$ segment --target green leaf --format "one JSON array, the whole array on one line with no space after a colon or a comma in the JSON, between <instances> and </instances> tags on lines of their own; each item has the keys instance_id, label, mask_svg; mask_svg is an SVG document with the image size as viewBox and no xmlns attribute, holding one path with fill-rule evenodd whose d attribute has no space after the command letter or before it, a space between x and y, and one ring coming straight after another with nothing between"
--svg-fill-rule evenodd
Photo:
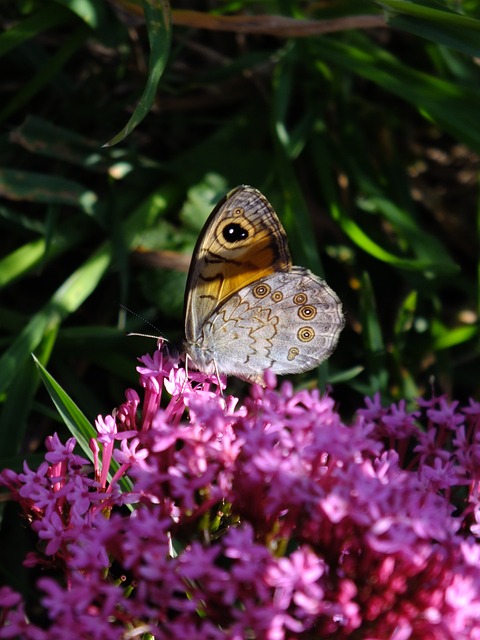
<instances>
[{"instance_id":1,"label":"green leaf","mask_svg":"<svg viewBox=\"0 0 480 640\"><path fill-rule=\"evenodd\" d=\"M88 233L87 225L78 223L80 216L69 218L67 223L56 229L48 243L46 238L40 238L19 247L0 260L0 288L10 285L15 280L25 275L48 259L50 260L64 253L84 239ZM21 217L17 215L17 222ZM38 233L40 229L34 229ZM44 228L43 233L47 233ZM2 211L0 208L0 216Z\"/></svg>"},{"instance_id":2,"label":"green leaf","mask_svg":"<svg viewBox=\"0 0 480 640\"><path fill-rule=\"evenodd\" d=\"M12 27L0 34L0 56L2 56L25 42L49 29L53 28L62 23L68 22L72 17L70 13L61 7L54 8L50 3L36 12L29 16L25 17Z\"/></svg>"},{"instance_id":3,"label":"green leaf","mask_svg":"<svg viewBox=\"0 0 480 640\"><path fill-rule=\"evenodd\" d=\"M477 325L467 325L467 326L445 329L445 331L436 337L434 343L434 349L439 351L463 344L477 338L478 340L479 328Z\"/></svg>"},{"instance_id":4,"label":"green leaf","mask_svg":"<svg viewBox=\"0 0 480 640\"><path fill-rule=\"evenodd\" d=\"M404 0L379 0L379 4L387 9L387 22L391 27L409 32L442 45L456 49L470 56L476 57L480 56L480 21L448 10L440 10L418 2L411 2Z\"/></svg>"},{"instance_id":5,"label":"green leaf","mask_svg":"<svg viewBox=\"0 0 480 640\"><path fill-rule=\"evenodd\" d=\"M95 253L61 285L44 308L35 314L0 359L0 393L4 392L10 385L18 369L38 346L45 334L61 323L64 318L77 309L94 290L110 264L111 256L109 247L105 246Z\"/></svg>"},{"instance_id":6,"label":"green leaf","mask_svg":"<svg viewBox=\"0 0 480 640\"><path fill-rule=\"evenodd\" d=\"M105 4L96 0L55 0L58 4L63 5L85 22L89 26L92 28L97 28L101 22L105 12Z\"/></svg>"},{"instance_id":7,"label":"green leaf","mask_svg":"<svg viewBox=\"0 0 480 640\"><path fill-rule=\"evenodd\" d=\"M126 138L146 116L154 103L158 85L167 63L170 50L171 38L171 20L170 7L167 0L141 0L144 10L150 45L149 72L146 85L142 96L134 112L128 122L122 130L108 142L104 146L108 147L116 144Z\"/></svg>"},{"instance_id":8,"label":"green leaf","mask_svg":"<svg viewBox=\"0 0 480 640\"><path fill-rule=\"evenodd\" d=\"M46 174L0 168L0 196L13 200L23 200L36 202L64 204L82 208L86 213L93 214L93 208L97 200L97 195L76 182L57 176Z\"/></svg>"},{"instance_id":9,"label":"green leaf","mask_svg":"<svg viewBox=\"0 0 480 640\"><path fill-rule=\"evenodd\" d=\"M403 262L396 261L391 263L404 268L422 271L430 275L452 275L459 272L459 268L450 257L445 247L433 236L423 232L411 211L403 210L390 200L377 193L360 199L357 203L359 207L369 211L379 211L403 236L408 242L409 248L418 258L413 260L399 259ZM388 258L385 262L390 262Z\"/></svg>"},{"instance_id":10,"label":"green leaf","mask_svg":"<svg viewBox=\"0 0 480 640\"><path fill-rule=\"evenodd\" d=\"M364 371L364 367L358 365L352 367L349 369L339 372L340 373L330 375L328 379L328 383L333 386L339 384L350 382L356 378Z\"/></svg>"},{"instance_id":11,"label":"green leaf","mask_svg":"<svg viewBox=\"0 0 480 640\"><path fill-rule=\"evenodd\" d=\"M370 394L380 391L383 395L387 393L388 376L387 373L385 348L382 333L381 324L378 317L374 293L369 275L365 272L362 277L360 305L362 328L362 335L365 347L367 360L367 365L366 369L368 373L370 381Z\"/></svg>"},{"instance_id":12,"label":"green leaf","mask_svg":"<svg viewBox=\"0 0 480 640\"><path fill-rule=\"evenodd\" d=\"M397 395L402 398L412 400L419 395L419 390L414 378L405 363L409 360L409 348L408 337L413 326L417 309L417 304L418 296L416 291L411 291L403 301L398 311L394 327L394 334L391 354L393 363L396 368L397 379L396 386L398 389Z\"/></svg>"},{"instance_id":13,"label":"green leaf","mask_svg":"<svg viewBox=\"0 0 480 640\"><path fill-rule=\"evenodd\" d=\"M70 432L87 457L92 463L94 462L93 453L90 447L90 440L97 437L97 433L81 410L70 397L34 356L33 357L39 371L42 380L47 390L59 413ZM120 485L124 491L130 491L132 488L132 482L125 476L120 479ZM110 467L109 479L119 468L118 463L112 459Z\"/></svg>"},{"instance_id":14,"label":"green leaf","mask_svg":"<svg viewBox=\"0 0 480 640\"><path fill-rule=\"evenodd\" d=\"M407 258L397 255L386 249L370 237L368 233L355 221L351 218L339 200L331 169L333 164L324 129L319 121L312 136L312 152L318 178L332 218L339 224L343 231L353 243L368 254L380 261L393 266L410 271L420 271L425 273L448 274L457 272L458 268L449 258L434 251L439 243L426 242L424 236L418 241L414 231L420 232L407 213L403 213L393 202L376 195L369 196L359 201L359 205L375 204L383 214L402 227L403 232L408 231L415 244L419 249L419 256L415 258Z\"/></svg>"},{"instance_id":15,"label":"green leaf","mask_svg":"<svg viewBox=\"0 0 480 640\"><path fill-rule=\"evenodd\" d=\"M93 463L93 454L89 445L91 439L98 435L86 417L74 402L42 365L36 357L32 355L42 380L62 419L89 460Z\"/></svg>"},{"instance_id":16,"label":"green leaf","mask_svg":"<svg viewBox=\"0 0 480 640\"><path fill-rule=\"evenodd\" d=\"M23 367L19 367L14 376L5 401L1 408L0 431L0 450L3 456L14 456L20 451L24 436L27 423L27 415L31 411L33 399L37 390L39 378L37 370L32 361L28 360ZM46 363L50 357L58 331L58 327L52 327L51 331L46 332L37 350L39 361Z\"/></svg>"},{"instance_id":17,"label":"green leaf","mask_svg":"<svg viewBox=\"0 0 480 640\"><path fill-rule=\"evenodd\" d=\"M38 156L57 159L74 165L83 167L90 171L114 172L115 164L122 160L122 156L126 156L128 152L119 150L109 152L100 148L98 142L91 140L68 129L61 127L41 118L28 115L24 122L10 134L10 140Z\"/></svg>"},{"instance_id":18,"label":"green leaf","mask_svg":"<svg viewBox=\"0 0 480 640\"><path fill-rule=\"evenodd\" d=\"M403 269L414 271L433 272L450 272L449 264L433 263L427 259L411 259L399 257L386 250L368 236L356 222L343 215L338 219L343 230L354 243L364 251L381 261Z\"/></svg>"},{"instance_id":19,"label":"green leaf","mask_svg":"<svg viewBox=\"0 0 480 640\"><path fill-rule=\"evenodd\" d=\"M480 90L472 85L467 86L430 75L407 66L385 50L375 45L360 33L353 33L350 44L327 38L316 41L315 45L318 54L321 58L369 80L410 103L428 120L436 122L440 127L472 148L480 152L480 127L478 115L480 108Z\"/></svg>"}]
</instances>

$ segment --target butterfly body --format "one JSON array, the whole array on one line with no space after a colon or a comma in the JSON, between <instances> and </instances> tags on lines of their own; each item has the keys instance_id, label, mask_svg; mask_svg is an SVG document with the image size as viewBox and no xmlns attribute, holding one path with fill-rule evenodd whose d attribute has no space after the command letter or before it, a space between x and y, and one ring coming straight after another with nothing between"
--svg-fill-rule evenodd
<instances>
[{"instance_id":1,"label":"butterfly body","mask_svg":"<svg viewBox=\"0 0 480 640\"><path fill-rule=\"evenodd\" d=\"M264 196L253 187L241 186L229 193L216 207L205 224L194 251L185 295L185 352L199 370L208 373L218 372L262 383L264 369L271 369L277 374L297 373L312 369L329 356L334 349L344 322L339 299L326 283L305 268L292 266L285 232L275 212Z\"/></svg>"}]
</instances>

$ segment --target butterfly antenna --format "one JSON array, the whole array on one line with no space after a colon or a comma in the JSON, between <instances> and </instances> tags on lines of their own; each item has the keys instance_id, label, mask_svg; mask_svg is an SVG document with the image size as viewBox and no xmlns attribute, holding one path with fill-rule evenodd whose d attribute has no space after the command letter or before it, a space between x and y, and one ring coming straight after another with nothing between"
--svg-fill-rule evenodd
<instances>
[{"instance_id":1,"label":"butterfly antenna","mask_svg":"<svg viewBox=\"0 0 480 640\"><path fill-rule=\"evenodd\" d=\"M139 314L122 304L118 305L129 313L133 315L157 331L158 331L158 335L154 335L132 332L130 332L126 335L131 336L136 336L150 338L154 339L158 341L160 339L168 343L168 340L164 337L156 326L145 318Z\"/></svg>"}]
</instances>

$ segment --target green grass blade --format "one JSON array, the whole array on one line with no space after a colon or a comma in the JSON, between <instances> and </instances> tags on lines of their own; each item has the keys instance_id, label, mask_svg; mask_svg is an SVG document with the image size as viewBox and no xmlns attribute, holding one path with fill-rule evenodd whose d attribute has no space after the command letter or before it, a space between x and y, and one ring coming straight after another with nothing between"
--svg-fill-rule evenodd
<instances>
[{"instance_id":1,"label":"green grass blade","mask_svg":"<svg viewBox=\"0 0 480 640\"><path fill-rule=\"evenodd\" d=\"M85 168L85 170L112 174L117 164L123 160L127 163L130 159L127 150L116 149L109 152L99 147L99 143L75 132L35 116L27 116L23 123L10 134L10 140L37 156L42 156Z\"/></svg>"},{"instance_id":2,"label":"green grass blade","mask_svg":"<svg viewBox=\"0 0 480 640\"><path fill-rule=\"evenodd\" d=\"M110 265L111 257L110 247L106 246L100 249L65 281L41 311L34 315L12 344L4 353L0 359L0 394L8 388L18 369L38 346L45 334L61 323L63 319L76 310L94 290Z\"/></svg>"},{"instance_id":3,"label":"green grass blade","mask_svg":"<svg viewBox=\"0 0 480 640\"><path fill-rule=\"evenodd\" d=\"M39 266L43 261L50 260L64 253L83 240L89 234L86 225L78 224L78 217L71 219L54 232L48 242L45 238L40 238L21 246L0 260L0 289L10 284L15 280L27 274L33 269ZM45 228L42 233L46 233Z\"/></svg>"},{"instance_id":4,"label":"green grass blade","mask_svg":"<svg viewBox=\"0 0 480 640\"><path fill-rule=\"evenodd\" d=\"M339 224L343 231L353 243L368 254L380 261L398 268L410 271L420 271L425 273L446 274L456 273L459 269L451 260L439 257L438 252L435 253L430 245L426 248L421 241L418 246L422 249L419 258L407 258L397 255L386 249L370 237L368 233L355 221L351 218L339 201L331 170L333 162L325 136L325 129L319 122L313 135L311 148L314 162L317 169L317 175L332 218ZM399 209L392 203L378 197L372 196L368 199L375 203L379 208L397 223L401 222L404 229L412 230L408 217L402 215ZM367 202L365 197L364 201L365 207Z\"/></svg>"},{"instance_id":5,"label":"green grass blade","mask_svg":"<svg viewBox=\"0 0 480 640\"><path fill-rule=\"evenodd\" d=\"M419 2L410 2L403 0L380 0L379 4L387 9L386 14L387 22L391 27L409 32L437 43L455 49L473 57L478 57L480 53L480 21L473 18L464 16L450 11L446 8L441 10L424 5Z\"/></svg>"},{"instance_id":6,"label":"green grass blade","mask_svg":"<svg viewBox=\"0 0 480 640\"><path fill-rule=\"evenodd\" d=\"M31 15L25 17L12 27L0 35L0 56L2 56L23 43L49 29L53 28L62 23L64 23L72 18L71 14L61 7L54 8L49 4Z\"/></svg>"},{"instance_id":7,"label":"green grass blade","mask_svg":"<svg viewBox=\"0 0 480 640\"><path fill-rule=\"evenodd\" d=\"M97 437L97 433L81 410L70 397L34 356L33 357L39 371L40 376L48 392L60 415L73 437L74 437L88 459L93 463L93 454L89 445L91 439ZM131 482L128 478L124 477L120 479L120 484L124 491L129 491L132 487ZM109 478L111 479L111 474L118 470L119 466L115 460L111 461Z\"/></svg>"},{"instance_id":8,"label":"green grass blade","mask_svg":"<svg viewBox=\"0 0 480 640\"><path fill-rule=\"evenodd\" d=\"M105 12L105 5L97 0L55 0L57 4L63 5L85 22L89 26L93 29L97 28L100 25L104 18Z\"/></svg>"},{"instance_id":9,"label":"green grass blade","mask_svg":"<svg viewBox=\"0 0 480 640\"><path fill-rule=\"evenodd\" d=\"M158 85L167 63L170 50L171 38L171 20L170 7L167 0L142 0L148 32L150 48L149 67L149 72L145 89L135 110L125 127L104 146L112 146L121 141L133 131L149 112L154 102Z\"/></svg>"},{"instance_id":10,"label":"green grass blade","mask_svg":"<svg viewBox=\"0 0 480 640\"><path fill-rule=\"evenodd\" d=\"M362 295L360 301L360 307L362 327L362 335L364 342L367 362L366 370L368 373L370 384L369 394L373 394L379 391L386 396L388 389L388 379L386 361L386 353L382 333L381 324L378 317L374 293L371 281L368 273L364 273L362 277L361 287Z\"/></svg>"},{"instance_id":11,"label":"green grass blade","mask_svg":"<svg viewBox=\"0 0 480 640\"><path fill-rule=\"evenodd\" d=\"M369 80L413 105L426 119L434 121L443 129L475 150L480 151L480 128L478 114L480 110L480 91L474 86L467 86L436 77L409 67L401 62L390 53L374 44L361 34L356 33L351 36L351 44L331 39L316 40L315 46L318 54L322 59Z\"/></svg>"},{"instance_id":12,"label":"green grass blade","mask_svg":"<svg viewBox=\"0 0 480 640\"><path fill-rule=\"evenodd\" d=\"M328 379L328 383L333 386L339 384L350 382L356 378L365 370L363 366L357 366L350 367L350 369L342 371L338 373L330 375Z\"/></svg>"},{"instance_id":13,"label":"green grass blade","mask_svg":"<svg viewBox=\"0 0 480 640\"><path fill-rule=\"evenodd\" d=\"M416 291L411 291L403 301L398 311L394 326L394 331L393 342L391 350L392 361L396 370L396 385L398 388L398 396L408 400L412 400L419 395L419 390L414 378L409 369L407 363L410 357L409 352L409 338L414 324L415 316L417 309L418 295Z\"/></svg>"},{"instance_id":14,"label":"green grass blade","mask_svg":"<svg viewBox=\"0 0 480 640\"><path fill-rule=\"evenodd\" d=\"M478 340L479 332L479 326L475 324L461 327L451 328L445 328L443 332L436 336L434 342L434 349L439 351L451 348L456 346L461 345L474 339Z\"/></svg>"},{"instance_id":15,"label":"green grass blade","mask_svg":"<svg viewBox=\"0 0 480 640\"><path fill-rule=\"evenodd\" d=\"M95 289L111 264L112 256L112 247L109 242L101 247L63 283L43 308L33 316L14 341L5 351L0 358L0 394L7 390L17 370L37 347L47 331L61 323L68 316L79 308ZM139 230L150 227L162 213L170 199L168 195L172 190L168 187L156 190L154 194L141 203L124 224L125 243L131 248L139 244Z\"/></svg>"},{"instance_id":16,"label":"green grass blade","mask_svg":"<svg viewBox=\"0 0 480 640\"><path fill-rule=\"evenodd\" d=\"M19 453L22 444L27 424L27 417L32 408L32 404L38 385L39 379L38 372L33 362L29 359L15 374L9 388L9 392L2 407L0 419L0 450L3 456L13 456ZM58 326L54 326L51 330L45 333L42 340L37 349L39 361L45 364L49 360L58 332Z\"/></svg>"},{"instance_id":17,"label":"green grass blade","mask_svg":"<svg viewBox=\"0 0 480 640\"><path fill-rule=\"evenodd\" d=\"M93 455L89 445L90 440L96 437L97 433L89 421L79 408L74 402L42 365L36 357L32 356L39 372L39 374L48 392L60 415L72 435L76 438L77 442L89 460L93 463Z\"/></svg>"},{"instance_id":18,"label":"green grass blade","mask_svg":"<svg viewBox=\"0 0 480 640\"><path fill-rule=\"evenodd\" d=\"M422 231L413 213L408 210L403 210L390 200L379 194L375 194L366 196L358 201L359 208L370 212L374 211L379 213L397 229L407 241L410 249L417 257L416 261L407 261L404 268L420 270L431 275L452 275L459 272L459 267L451 258L443 244L434 237Z\"/></svg>"},{"instance_id":19,"label":"green grass blade","mask_svg":"<svg viewBox=\"0 0 480 640\"><path fill-rule=\"evenodd\" d=\"M95 193L87 189L77 182L58 176L34 172L18 171L4 168L0 168L0 196L16 201L21 200L51 204L62 204L79 207L87 213L92 214L94 206L97 201L97 197Z\"/></svg>"}]
</instances>

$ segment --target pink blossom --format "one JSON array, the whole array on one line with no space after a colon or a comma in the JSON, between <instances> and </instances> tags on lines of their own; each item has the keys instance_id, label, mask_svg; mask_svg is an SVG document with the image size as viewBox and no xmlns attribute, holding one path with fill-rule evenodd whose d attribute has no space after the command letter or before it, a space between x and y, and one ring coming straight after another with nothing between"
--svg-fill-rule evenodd
<instances>
[{"instance_id":1,"label":"pink blossom","mask_svg":"<svg viewBox=\"0 0 480 640\"><path fill-rule=\"evenodd\" d=\"M42 463L36 472L30 470L26 462L23 465L24 472L18 475L18 483L20 484L19 493L20 497L27 498L31 503L33 508L42 509L49 505L51 500L51 483L48 477L50 467L47 462Z\"/></svg>"},{"instance_id":2,"label":"pink blossom","mask_svg":"<svg viewBox=\"0 0 480 640\"><path fill-rule=\"evenodd\" d=\"M269 568L266 578L268 584L275 588L274 600L281 609L287 609L294 603L301 612L300 617L318 614L322 609L322 602L324 598L324 591L318 582L323 575L325 570L324 562L320 560L318 556L306 548L302 548L293 552L290 557L279 558L277 563Z\"/></svg>"},{"instance_id":3,"label":"pink blossom","mask_svg":"<svg viewBox=\"0 0 480 640\"><path fill-rule=\"evenodd\" d=\"M122 430L137 429L137 409L141 402L140 397L136 391L132 389L127 389L125 393L126 398L126 402L119 406L116 416L117 422L122 425Z\"/></svg>"},{"instance_id":4,"label":"pink blossom","mask_svg":"<svg viewBox=\"0 0 480 640\"><path fill-rule=\"evenodd\" d=\"M449 404L443 396L438 401L439 409L432 409L427 410L427 415L431 421L438 424L442 424L446 428L455 430L460 423L461 425L464 419L461 413L456 412L459 403L455 401Z\"/></svg>"},{"instance_id":5,"label":"pink blossom","mask_svg":"<svg viewBox=\"0 0 480 640\"><path fill-rule=\"evenodd\" d=\"M275 375L265 373L266 388L254 384L245 400L223 395L215 377L186 371L162 349L140 359L140 385L143 395L128 389L125 402L110 415L97 417L97 436L92 442L94 470L75 451L74 439L63 444L56 434L48 439L45 460L35 472L26 463L21 474L6 470L0 474L0 481L20 505L37 539L37 553L28 557L27 566L44 566L52 576L38 580L38 604L46 621L43 629L28 620L22 597L8 589L0 590L1 617L0 638L17 637L48 640L64 637L109 638L150 634L156 638L243 639L249 637L282 640L321 637L350 638L480 638L480 405L472 401L466 408L437 396L409 408L404 402L383 407L378 393L345 424L332 397L317 390L295 392L290 381L276 387Z\"/></svg>"}]
</instances>

